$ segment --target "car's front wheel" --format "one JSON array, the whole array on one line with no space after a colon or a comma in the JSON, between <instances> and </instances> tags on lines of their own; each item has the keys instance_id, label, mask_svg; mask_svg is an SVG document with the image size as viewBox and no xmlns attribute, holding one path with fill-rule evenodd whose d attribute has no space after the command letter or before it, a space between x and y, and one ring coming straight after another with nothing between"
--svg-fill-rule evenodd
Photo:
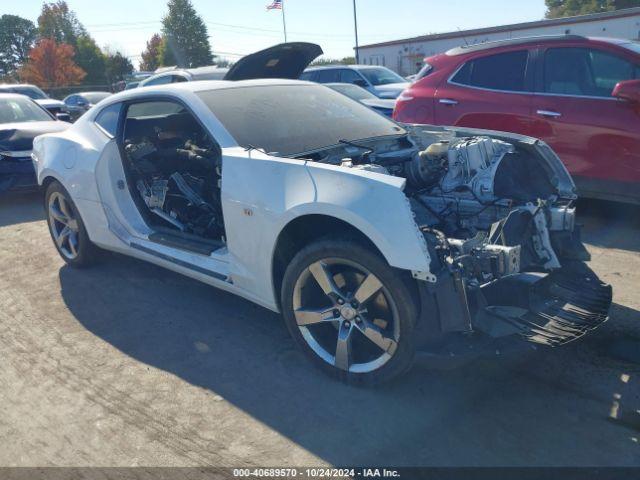
<instances>
[{"instance_id":1,"label":"car's front wheel","mask_svg":"<svg viewBox=\"0 0 640 480\"><path fill-rule=\"evenodd\" d=\"M97 259L98 249L90 240L78 211L69 194L59 182L53 181L46 190L45 197L45 206L47 221L52 239L57 250L66 263L74 267L84 267L93 263Z\"/></svg>"},{"instance_id":2,"label":"car's front wheel","mask_svg":"<svg viewBox=\"0 0 640 480\"><path fill-rule=\"evenodd\" d=\"M376 253L354 241L346 240L323 240L303 248L292 260L284 275L281 301L283 313L288 329L298 344L311 359L330 374L348 382L371 384L387 381L407 371L412 364L414 353L412 334L417 313L417 303L409 282L401 272L391 267Z\"/></svg>"}]
</instances>

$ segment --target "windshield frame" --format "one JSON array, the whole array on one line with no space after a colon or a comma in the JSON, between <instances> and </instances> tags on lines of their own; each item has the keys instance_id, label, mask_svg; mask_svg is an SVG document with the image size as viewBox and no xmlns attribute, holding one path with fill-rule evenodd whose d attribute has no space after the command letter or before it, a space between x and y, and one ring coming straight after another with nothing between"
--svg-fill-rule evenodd
<instances>
[{"instance_id":1,"label":"windshield frame","mask_svg":"<svg viewBox=\"0 0 640 480\"><path fill-rule=\"evenodd\" d=\"M15 102L27 107L27 109L21 108L21 111L27 111L34 114L31 118L19 120L15 119L7 122L0 120L0 125L3 125L15 123L29 123L36 122L53 121L55 120L50 113L39 105L33 100L26 96L20 97L18 93L7 98L3 98L0 94L0 103L4 103ZM38 118L38 114L42 114L42 118Z\"/></svg>"},{"instance_id":2,"label":"windshield frame","mask_svg":"<svg viewBox=\"0 0 640 480\"><path fill-rule=\"evenodd\" d=\"M270 155L282 158L294 158L340 145L342 140L353 141L365 141L372 139L406 137L407 131L402 125L339 92L320 84L301 82L293 84L252 85L196 91L197 96L204 106L234 140L235 144L244 148L261 150ZM309 98L305 100L302 89L309 89ZM309 109L318 114L311 116ZM273 125L271 130L263 125ZM320 102L324 108L316 108ZM281 118L277 122L271 118ZM247 92L244 96L238 92ZM289 97L283 98L287 92Z\"/></svg>"}]
</instances>

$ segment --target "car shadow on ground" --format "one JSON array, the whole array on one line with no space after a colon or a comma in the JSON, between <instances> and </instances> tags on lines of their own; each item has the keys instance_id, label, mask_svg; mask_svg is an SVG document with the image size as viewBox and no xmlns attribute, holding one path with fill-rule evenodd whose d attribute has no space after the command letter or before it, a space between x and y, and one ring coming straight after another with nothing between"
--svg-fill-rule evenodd
<instances>
[{"instance_id":1,"label":"car shadow on ground","mask_svg":"<svg viewBox=\"0 0 640 480\"><path fill-rule=\"evenodd\" d=\"M595 200L579 200L577 207L577 223L583 225L582 234L584 242L604 248L612 248L636 252L640 252L640 206Z\"/></svg>"},{"instance_id":2,"label":"car shadow on ground","mask_svg":"<svg viewBox=\"0 0 640 480\"><path fill-rule=\"evenodd\" d=\"M38 191L21 194L14 193L0 194L0 228L6 226L43 220L45 218L45 214L42 202L42 193Z\"/></svg>"},{"instance_id":3,"label":"car shadow on ground","mask_svg":"<svg viewBox=\"0 0 640 480\"><path fill-rule=\"evenodd\" d=\"M481 359L452 370L413 369L407 376L376 389L349 387L325 377L298 352L279 316L240 298L146 263L109 253L99 268L79 271L64 267L59 271L63 300L76 319L95 335L139 361L171 373L196 386L208 389L325 461L335 465L442 465L640 465L631 427L608 421L613 395L619 388L619 376L636 367L631 363L611 357L604 342L595 337L557 351L533 351L515 358ZM599 357L610 363L596 384L577 379ZM640 323L640 313L617 305L613 312L635 322ZM639 408L637 383L633 384L635 404L625 406L625 412ZM608 336L618 338L618 331L613 327Z\"/></svg>"}]
</instances>

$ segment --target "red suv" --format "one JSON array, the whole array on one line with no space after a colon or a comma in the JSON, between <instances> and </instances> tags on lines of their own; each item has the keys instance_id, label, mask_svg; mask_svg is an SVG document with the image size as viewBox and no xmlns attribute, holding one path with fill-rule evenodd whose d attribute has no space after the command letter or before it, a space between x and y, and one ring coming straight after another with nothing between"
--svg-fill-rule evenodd
<instances>
[{"instance_id":1,"label":"red suv","mask_svg":"<svg viewBox=\"0 0 640 480\"><path fill-rule=\"evenodd\" d=\"M395 120L406 123L453 125L512 132L542 139L554 149L572 175L582 196L640 203L640 43L621 40L588 38L568 35L560 37L523 38L462 47L428 58L416 81L399 97L394 113Z\"/></svg>"}]
</instances>

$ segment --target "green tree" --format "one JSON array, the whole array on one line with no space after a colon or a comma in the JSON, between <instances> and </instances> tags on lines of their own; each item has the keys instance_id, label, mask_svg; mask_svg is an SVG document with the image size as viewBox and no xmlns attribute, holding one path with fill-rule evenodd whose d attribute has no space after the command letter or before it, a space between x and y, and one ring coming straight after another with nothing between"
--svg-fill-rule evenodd
<instances>
[{"instance_id":1,"label":"green tree","mask_svg":"<svg viewBox=\"0 0 640 480\"><path fill-rule=\"evenodd\" d=\"M197 13L189 0L168 0L168 12L162 20L163 25L162 31L165 42L163 64L172 65L167 61L172 55L177 66L190 68L213 64L213 58L206 25L202 19Z\"/></svg>"},{"instance_id":2,"label":"green tree","mask_svg":"<svg viewBox=\"0 0 640 480\"><path fill-rule=\"evenodd\" d=\"M145 71L155 71L161 64L161 47L163 43L162 37L158 34L154 34L148 42L147 40L146 48L141 55L142 60L140 64L140 70Z\"/></svg>"},{"instance_id":3,"label":"green tree","mask_svg":"<svg viewBox=\"0 0 640 480\"><path fill-rule=\"evenodd\" d=\"M547 8L546 18L554 18L612 11L640 6L640 0L545 0Z\"/></svg>"},{"instance_id":4,"label":"green tree","mask_svg":"<svg viewBox=\"0 0 640 480\"><path fill-rule=\"evenodd\" d=\"M18 16L5 14L0 17L0 77L14 77L18 69L27 61L29 52L34 45L37 31L34 23L27 19L22 18Z\"/></svg>"},{"instance_id":5,"label":"green tree","mask_svg":"<svg viewBox=\"0 0 640 480\"><path fill-rule=\"evenodd\" d=\"M78 20L74 12L70 10L65 0L59 0L55 2L44 3L38 21L39 36L43 38L52 38L58 43L66 43L76 48L78 38L87 34L86 30Z\"/></svg>"},{"instance_id":6,"label":"green tree","mask_svg":"<svg viewBox=\"0 0 640 480\"><path fill-rule=\"evenodd\" d=\"M173 52L169 47L167 42L165 38L162 38L162 41L159 47L158 58L160 67L174 66L178 64L175 56Z\"/></svg>"},{"instance_id":7,"label":"green tree","mask_svg":"<svg viewBox=\"0 0 640 480\"><path fill-rule=\"evenodd\" d=\"M110 84L113 84L124 80L126 76L133 73L134 67L130 60L120 52L116 51L117 52L107 52L105 55L105 73L107 80Z\"/></svg>"},{"instance_id":8,"label":"green tree","mask_svg":"<svg viewBox=\"0 0 640 480\"><path fill-rule=\"evenodd\" d=\"M77 38L76 54L75 57L76 63L87 73L83 83L86 85L101 85L106 82L105 65L105 56L97 45L93 38L87 35L83 35Z\"/></svg>"}]
</instances>

